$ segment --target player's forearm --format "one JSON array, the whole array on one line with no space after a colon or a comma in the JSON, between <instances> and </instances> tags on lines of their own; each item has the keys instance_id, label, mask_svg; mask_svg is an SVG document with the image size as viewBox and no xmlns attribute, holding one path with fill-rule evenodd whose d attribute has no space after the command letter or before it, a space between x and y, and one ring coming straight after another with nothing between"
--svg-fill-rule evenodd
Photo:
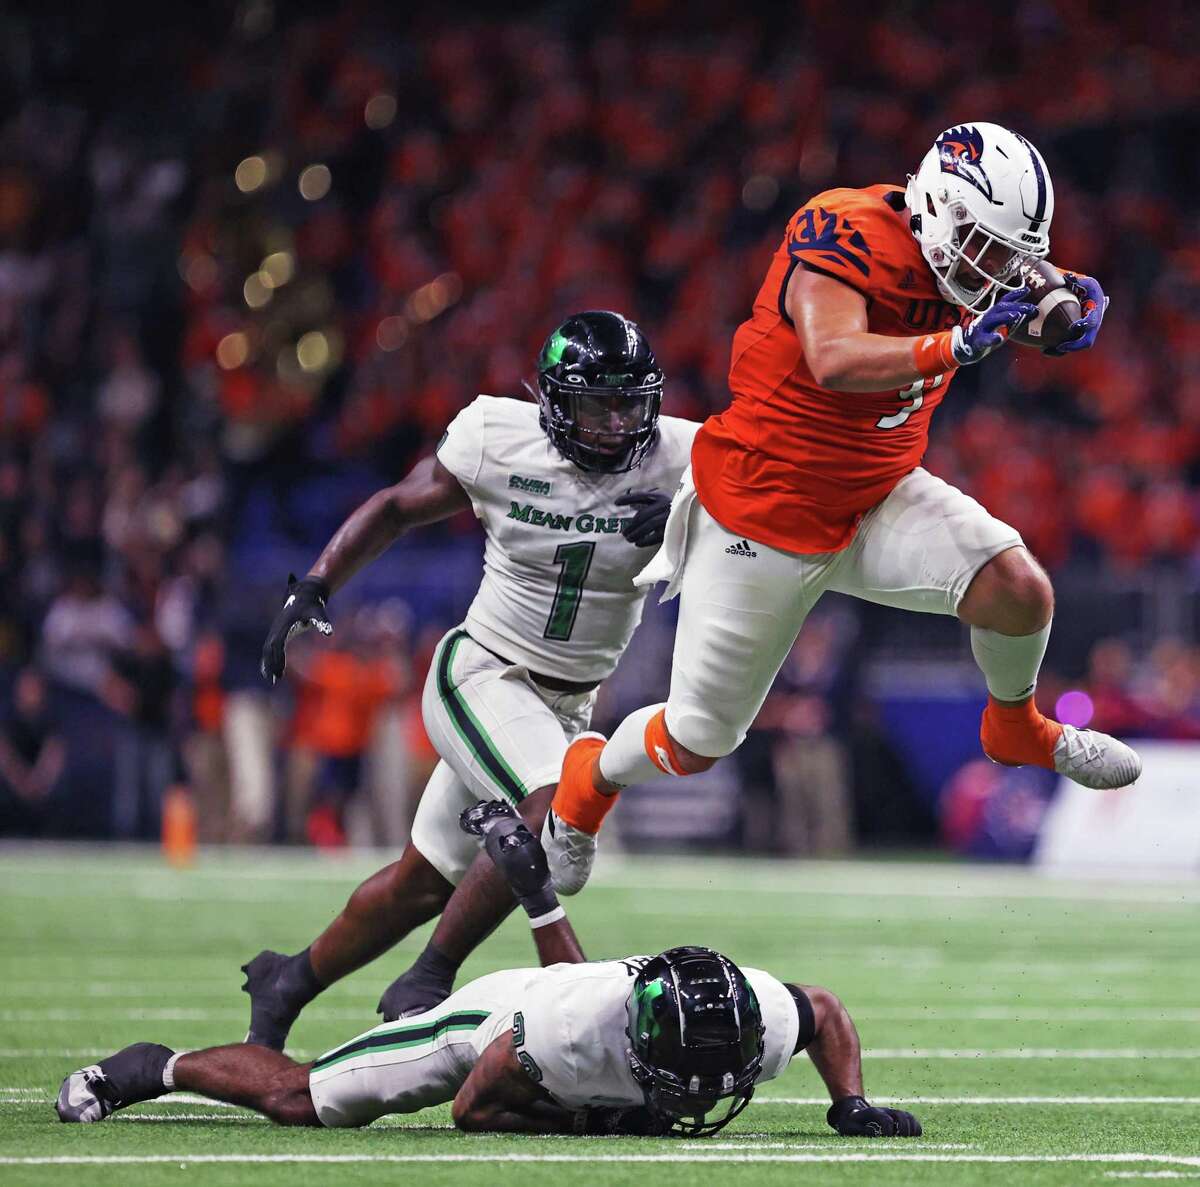
<instances>
[{"instance_id":1,"label":"player's forearm","mask_svg":"<svg viewBox=\"0 0 1200 1187\"><path fill-rule=\"evenodd\" d=\"M338 529L309 571L309 575L325 582L331 592L341 587L358 571L373 561L397 540L410 526L399 510L391 490L386 489L378 492L354 511Z\"/></svg>"},{"instance_id":2,"label":"player's forearm","mask_svg":"<svg viewBox=\"0 0 1200 1187\"><path fill-rule=\"evenodd\" d=\"M587 959L568 918L564 916L556 921L531 930L538 954L540 963L543 967L559 963L584 963Z\"/></svg>"},{"instance_id":3,"label":"player's forearm","mask_svg":"<svg viewBox=\"0 0 1200 1187\"><path fill-rule=\"evenodd\" d=\"M857 332L834 339L824 341L807 352L806 360L815 380L827 390L850 392L878 392L907 387L920 379L929 377L933 372L918 365L917 352L925 338L939 339L940 335L927 335L920 339ZM951 370L955 365L951 357L945 370Z\"/></svg>"},{"instance_id":4,"label":"player's forearm","mask_svg":"<svg viewBox=\"0 0 1200 1187\"><path fill-rule=\"evenodd\" d=\"M850 1016L838 998L829 992L806 986L805 991L812 1003L817 1022L816 1033L806 1050L834 1101L849 1097L862 1095L861 1048L856 1029Z\"/></svg>"},{"instance_id":5,"label":"player's forearm","mask_svg":"<svg viewBox=\"0 0 1200 1187\"><path fill-rule=\"evenodd\" d=\"M529 1074L519 1058L512 1032L508 1031L495 1039L482 1053L455 1096L452 1106L452 1118L458 1128L469 1132L572 1133L575 1114L556 1103Z\"/></svg>"},{"instance_id":6,"label":"player's forearm","mask_svg":"<svg viewBox=\"0 0 1200 1187\"><path fill-rule=\"evenodd\" d=\"M549 1101L535 1101L519 1109L498 1106L481 1108L468 1114L457 1115L455 1119L458 1127L469 1132L521 1133L534 1134L568 1134L574 1132L575 1113Z\"/></svg>"}]
</instances>

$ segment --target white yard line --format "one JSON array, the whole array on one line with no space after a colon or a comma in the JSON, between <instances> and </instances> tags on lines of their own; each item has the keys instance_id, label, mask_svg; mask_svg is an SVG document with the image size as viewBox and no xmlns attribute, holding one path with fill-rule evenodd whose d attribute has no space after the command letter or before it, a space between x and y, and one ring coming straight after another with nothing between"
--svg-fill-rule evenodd
<instances>
[{"instance_id":1,"label":"white yard line","mask_svg":"<svg viewBox=\"0 0 1200 1187\"><path fill-rule=\"evenodd\" d=\"M857 1007L852 1010L855 1019L907 1022L990 1021L1077 1023L1097 1022L1200 1024L1200 1009L1163 1007L1122 1008L985 1006L951 1007L936 1006L925 1009L918 1007ZM36 1009L0 1009L0 1022L90 1022L97 1019L157 1022L191 1022L244 1020L248 1011L244 1006L221 1008L102 1005L84 1010L49 1007ZM309 1021L350 1022L367 1028L371 1023L370 1012L362 1009L322 1007L318 1005L307 1010L304 1015Z\"/></svg>"},{"instance_id":2,"label":"white yard line","mask_svg":"<svg viewBox=\"0 0 1200 1187\"><path fill-rule=\"evenodd\" d=\"M1090 1163L1095 1164L1141 1164L1200 1167L1200 1157L1133 1152L1109 1153L1025 1154L1013 1155L930 1151L874 1151L860 1150L760 1153L752 1151L722 1151L706 1154L698 1147L694 1152L607 1154L598 1153L556 1154L513 1153L473 1154L262 1154L240 1153L212 1154L188 1153L153 1155L81 1155L0 1157L0 1165L16 1166L186 1164L344 1164L377 1163L393 1164L464 1163L635 1164L640 1163L879 1163L1020 1164Z\"/></svg>"},{"instance_id":3,"label":"white yard line","mask_svg":"<svg viewBox=\"0 0 1200 1187\"><path fill-rule=\"evenodd\" d=\"M86 1022L99 1019L160 1022L164 1021L187 1022L245 1020L249 1011L245 1006L234 1008L150 1007L103 1007L85 1010L48 1008L43 1010L31 1009L0 1009L0 1022ZM314 1021L352 1022L366 1029L374 1024L369 1012L359 1009L330 1009L319 1007L306 1011L305 1018Z\"/></svg>"},{"instance_id":4,"label":"white yard line","mask_svg":"<svg viewBox=\"0 0 1200 1187\"><path fill-rule=\"evenodd\" d=\"M1158 1007L1147 1006L1127 1007L1090 1007L1071 1004L1052 1007L993 1005L910 1007L855 1007L852 1012L854 1018L910 1022L973 1021L1012 1021L1053 1022L1065 1024L1087 1022L1120 1022L1124 1023L1153 1022L1200 1024L1200 1008Z\"/></svg>"},{"instance_id":5,"label":"white yard line","mask_svg":"<svg viewBox=\"0 0 1200 1187\"><path fill-rule=\"evenodd\" d=\"M1200 1105L1200 1096L1098 1096L1076 1095L1048 1096L1033 1095L1017 1096L932 1096L919 1095L898 1097L877 1096L872 1094L871 1101L878 1104L902 1106L907 1104L1008 1106L1017 1105L1087 1106L1100 1105L1128 1106L1175 1105ZM828 1097L778 1097L755 1095L753 1105L828 1106Z\"/></svg>"},{"instance_id":6,"label":"white yard line","mask_svg":"<svg viewBox=\"0 0 1200 1187\"><path fill-rule=\"evenodd\" d=\"M752 1141L704 1141L704 1151L812 1150L829 1152L831 1142L787 1142L754 1140ZM921 1139L910 1139L906 1144L906 1151L970 1151L978 1148L976 1144L966 1143L939 1143L927 1142ZM675 1139L670 1139L672 1146Z\"/></svg>"},{"instance_id":7,"label":"white yard line","mask_svg":"<svg viewBox=\"0 0 1200 1187\"><path fill-rule=\"evenodd\" d=\"M956 1007L928 1007L857 1007L853 1012L855 1019L907 1022L985 1021L1040 1022L1067 1024L1094 1022L1200 1024L1200 1009L1163 1007L1120 1008L1050 1007L1045 1008L996 1006ZM245 1018L246 1008L134 1007L102 1007L85 1010L61 1009L0 1009L0 1022L87 1022L97 1019L160 1021L222 1021ZM307 1009L305 1016L309 1021L356 1022L366 1026L371 1021L368 1013L360 1009L318 1007Z\"/></svg>"},{"instance_id":8,"label":"white yard line","mask_svg":"<svg viewBox=\"0 0 1200 1187\"><path fill-rule=\"evenodd\" d=\"M1105 1178L1118 1179L1147 1180L1176 1179L1195 1179L1200 1178L1200 1172L1186 1172L1165 1170L1163 1171L1110 1171L1104 1172Z\"/></svg>"},{"instance_id":9,"label":"white yard line","mask_svg":"<svg viewBox=\"0 0 1200 1187\"><path fill-rule=\"evenodd\" d=\"M121 1111L113 1115L113 1121L118 1122L130 1121L139 1123L144 1122L212 1121L240 1124L269 1124L267 1117L253 1114L211 1113L150 1113Z\"/></svg>"},{"instance_id":10,"label":"white yard line","mask_svg":"<svg viewBox=\"0 0 1200 1187\"><path fill-rule=\"evenodd\" d=\"M241 974L231 974L223 978L172 978L155 975L140 985L121 981L86 980L86 994L89 999L97 997L114 997L128 1000L146 996L157 999L176 994L187 994L191 996L228 996L241 978ZM7 998L65 995L77 1000L79 993L79 985L61 980L5 981L0 987L0 996ZM378 990L356 990L346 987L339 989L339 993L365 997L371 996L378 997ZM85 958L77 962L77 967L85 967L87 963Z\"/></svg>"},{"instance_id":11,"label":"white yard line","mask_svg":"<svg viewBox=\"0 0 1200 1187\"><path fill-rule=\"evenodd\" d=\"M1022 867L1001 870L961 864L913 862L771 862L710 859L701 862L666 858L642 859L603 854L592 883L616 890L734 888L751 892L862 897L895 896L930 899L996 898L1162 904L1200 904L1200 880L1173 879L1133 882L1053 877ZM150 850L134 848L42 847L31 853L28 846L0 848L0 876L10 874L15 884L11 893L20 894L31 874L60 878L64 864L101 867L106 875L106 896L117 890L112 883L120 877L142 880L144 894L172 898L189 897L195 883L216 882L211 897L227 897L230 882L290 882L304 884L357 881L386 862L386 858L286 856L270 850L229 852L201 851L198 867L179 874L157 864ZM72 893L67 885L50 888L64 898Z\"/></svg>"},{"instance_id":12,"label":"white yard line","mask_svg":"<svg viewBox=\"0 0 1200 1187\"><path fill-rule=\"evenodd\" d=\"M1129 1060L1137 1059L1170 1060L1195 1060L1200 1058L1200 1048L1099 1048L1091 1049L1014 1047L995 1049L919 1048L876 1048L862 1051L864 1058L887 1060Z\"/></svg>"},{"instance_id":13,"label":"white yard line","mask_svg":"<svg viewBox=\"0 0 1200 1187\"><path fill-rule=\"evenodd\" d=\"M0 1048L0 1059L60 1058L65 1059L85 1059L102 1058L113 1053L112 1048L92 1048L59 1049L51 1048ZM324 1051L286 1048L284 1053L295 1059L302 1061L312 1058Z\"/></svg>"},{"instance_id":14,"label":"white yard line","mask_svg":"<svg viewBox=\"0 0 1200 1187\"><path fill-rule=\"evenodd\" d=\"M1015 1047L990 1049L928 1048L871 1048L863 1051L863 1058L881 1060L970 1060L977 1061L1000 1060L1193 1060L1200 1059L1200 1048L1065 1048ZM68 1059L101 1057L111 1054L111 1050L96 1048L0 1048L0 1058L26 1059L51 1057ZM317 1052L288 1048L286 1054L301 1060L313 1057Z\"/></svg>"},{"instance_id":15,"label":"white yard line","mask_svg":"<svg viewBox=\"0 0 1200 1187\"><path fill-rule=\"evenodd\" d=\"M1200 1096L1147 1095L1143 1096L1054 1095L976 1096L915 1095L892 1097L872 1095L872 1100L881 1105L901 1105L1058 1106L1123 1106L1200 1105ZM44 1103L56 1099L52 1093L37 1087L0 1087L0 1104ZM242 1107L189 1093L176 1093L145 1104L161 1107L201 1104L211 1108L235 1110ZM829 1097L783 1097L756 1095L752 1105L787 1106L829 1106Z\"/></svg>"}]
</instances>

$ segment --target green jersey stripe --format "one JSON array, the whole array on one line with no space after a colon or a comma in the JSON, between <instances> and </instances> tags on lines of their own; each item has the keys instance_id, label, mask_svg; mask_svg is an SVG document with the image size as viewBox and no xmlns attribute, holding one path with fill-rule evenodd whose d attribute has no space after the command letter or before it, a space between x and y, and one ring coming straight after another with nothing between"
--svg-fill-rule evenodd
<instances>
[{"instance_id":1,"label":"green jersey stripe","mask_svg":"<svg viewBox=\"0 0 1200 1187\"><path fill-rule=\"evenodd\" d=\"M457 631L444 641L437 661L436 675L438 691L457 733L495 781L503 795L515 803L520 803L529 792L489 739L487 734L451 681L452 666L457 649L462 640L470 636L464 631Z\"/></svg>"},{"instance_id":2,"label":"green jersey stripe","mask_svg":"<svg viewBox=\"0 0 1200 1187\"><path fill-rule=\"evenodd\" d=\"M474 1031L490 1016L487 1012L465 1011L448 1015L430 1024L399 1026L371 1032L325 1054L314 1062L312 1071L319 1071L357 1055L400 1049L432 1044L440 1035L456 1031Z\"/></svg>"}]
</instances>

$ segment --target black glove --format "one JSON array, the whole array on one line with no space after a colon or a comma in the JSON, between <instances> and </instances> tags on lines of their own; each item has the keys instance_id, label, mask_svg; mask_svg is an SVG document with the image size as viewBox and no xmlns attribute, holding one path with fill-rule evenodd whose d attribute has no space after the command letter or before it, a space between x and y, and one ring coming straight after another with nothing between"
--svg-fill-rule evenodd
<instances>
[{"instance_id":1,"label":"black glove","mask_svg":"<svg viewBox=\"0 0 1200 1187\"><path fill-rule=\"evenodd\" d=\"M666 524L672 501L670 496L655 488L642 491L629 491L614 500L618 506L638 507L637 513L630 519L623 521L621 530L627 541L639 547L659 547L662 543Z\"/></svg>"},{"instance_id":2,"label":"black glove","mask_svg":"<svg viewBox=\"0 0 1200 1187\"><path fill-rule=\"evenodd\" d=\"M629 1107L592 1107L580 1110L575 1116L574 1132L579 1135L596 1136L607 1136L611 1135L660 1137L670 1132L671 1119L655 1112L644 1106Z\"/></svg>"},{"instance_id":3,"label":"black glove","mask_svg":"<svg viewBox=\"0 0 1200 1187\"><path fill-rule=\"evenodd\" d=\"M294 634L313 628L325 635L333 634L333 627L328 618L326 604L331 592L325 582L309 576L298 581L293 574L289 574L287 596L282 607L273 620L264 645L260 665L261 674L273 685L283 674L285 666L285 651L287 643Z\"/></svg>"},{"instance_id":4,"label":"black glove","mask_svg":"<svg viewBox=\"0 0 1200 1187\"><path fill-rule=\"evenodd\" d=\"M923 1129L918 1119L910 1113L901 1110L872 1106L861 1096L851 1096L836 1101L827 1111L827 1122L840 1136L853 1137L920 1137Z\"/></svg>"},{"instance_id":5,"label":"black glove","mask_svg":"<svg viewBox=\"0 0 1200 1187\"><path fill-rule=\"evenodd\" d=\"M559 905L553 886L546 854L541 844L510 805L500 801L481 801L460 814L460 826L464 831L482 839L487 854L505 877L518 901L532 919L548 914Z\"/></svg>"}]
</instances>

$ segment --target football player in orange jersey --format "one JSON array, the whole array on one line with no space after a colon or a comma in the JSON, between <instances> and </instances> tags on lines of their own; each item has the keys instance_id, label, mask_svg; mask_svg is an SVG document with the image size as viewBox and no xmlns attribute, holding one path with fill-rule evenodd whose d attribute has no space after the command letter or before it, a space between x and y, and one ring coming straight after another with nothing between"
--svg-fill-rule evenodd
<instances>
[{"instance_id":1,"label":"football player in orange jersey","mask_svg":"<svg viewBox=\"0 0 1200 1187\"><path fill-rule=\"evenodd\" d=\"M828 190L793 215L747 321L734 334L730 375L731 407L706 421L694 443L691 469L675 497L663 545L638 582L668 581L665 597L682 596L669 699L630 714L607 742L599 735L580 736L568 751L543 838L560 890L577 892L590 871L598 828L621 788L660 775L700 772L741 744L811 607L827 589L910 610L956 615L971 628L972 650L989 686L980 737L987 756L1006 765L1038 764L1092 788L1117 788L1135 781L1142 765L1134 751L1113 737L1049 720L1034 705L1033 696L1054 610L1051 583L1014 529L990 516L976 501L921 468L931 417L960 366L972 365L1004 346L1009 332L1036 312L1022 283L1025 269L1048 254L1054 194L1043 158L1025 138L996 124L974 123L943 131L907 185ZM1084 313L1060 353L1089 348L1099 329L1107 300L1095 279L1067 274Z\"/></svg>"}]
</instances>

